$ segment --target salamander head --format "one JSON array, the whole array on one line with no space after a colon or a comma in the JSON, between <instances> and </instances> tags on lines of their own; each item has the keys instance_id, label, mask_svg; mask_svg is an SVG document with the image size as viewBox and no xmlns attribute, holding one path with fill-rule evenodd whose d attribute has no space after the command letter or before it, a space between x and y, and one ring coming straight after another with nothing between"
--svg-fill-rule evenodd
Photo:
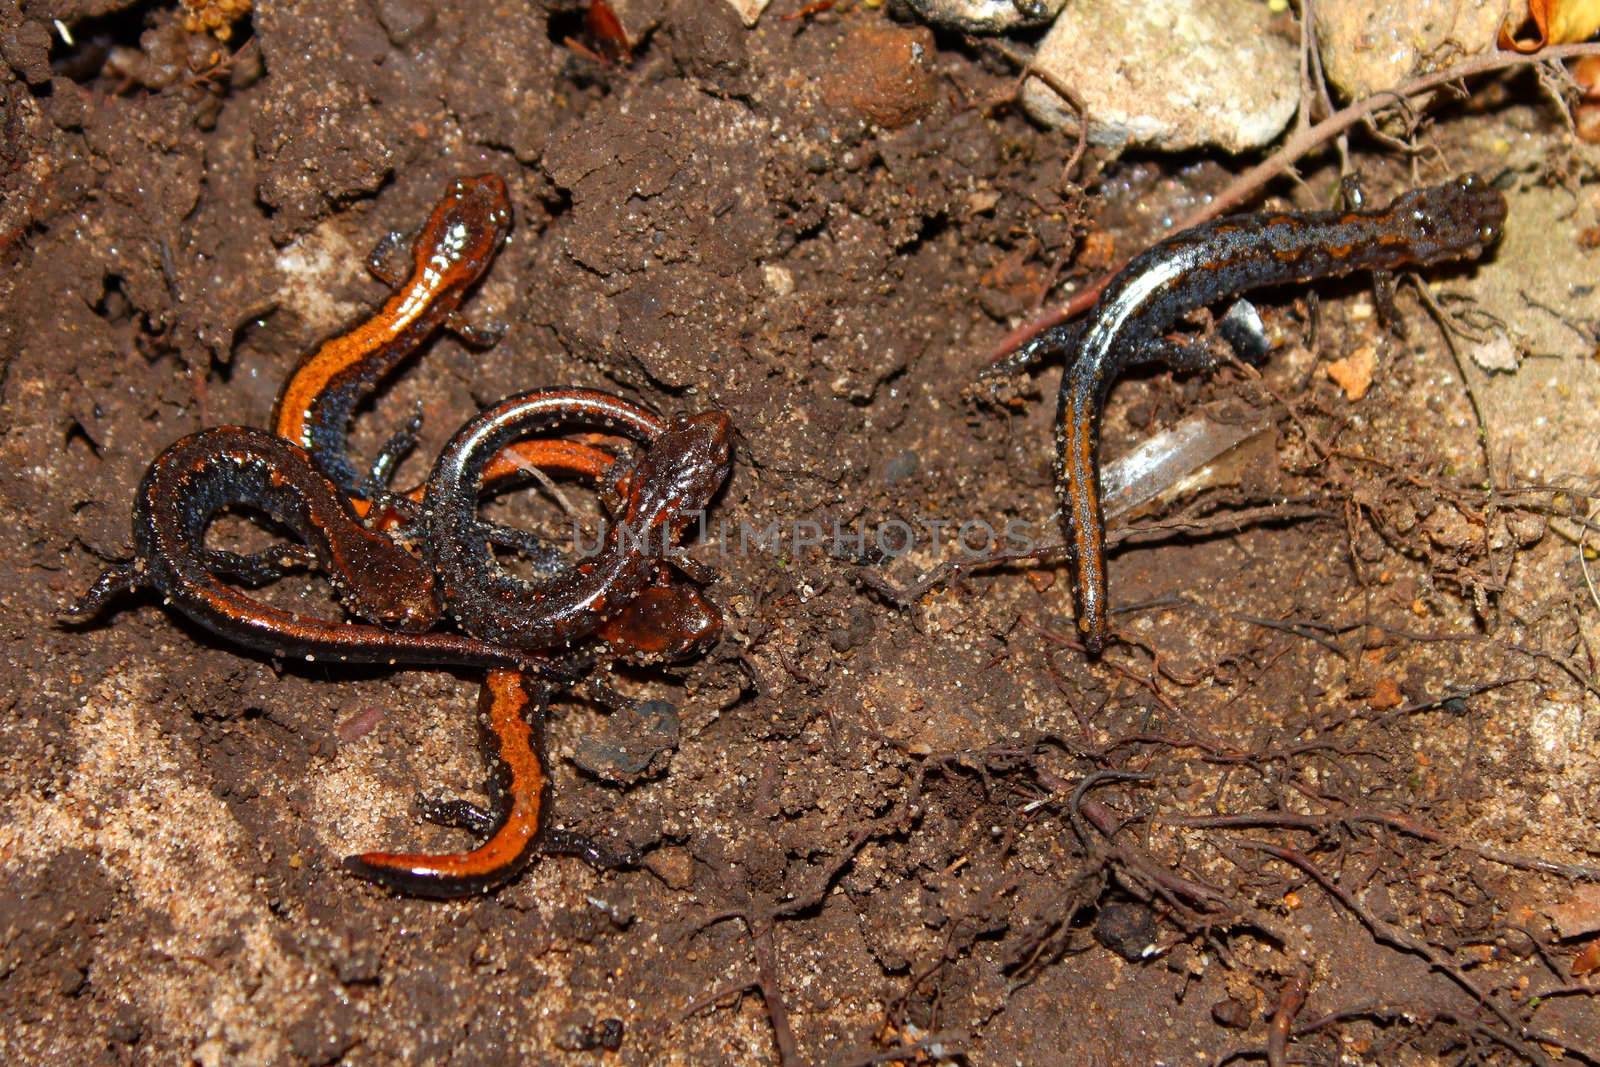
<instances>
[{"instance_id":1,"label":"salamander head","mask_svg":"<svg viewBox=\"0 0 1600 1067\"><path fill-rule=\"evenodd\" d=\"M442 257L442 262L472 264L479 273L509 232L512 214L506 183L496 174L454 179L425 224L414 246L419 262L430 257Z\"/></svg>"},{"instance_id":2,"label":"salamander head","mask_svg":"<svg viewBox=\"0 0 1600 1067\"><path fill-rule=\"evenodd\" d=\"M1397 198L1388 210L1402 233L1412 261L1423 264L1465 258L1475 258L1500 238L1507 212L1505 197L1477 174L1467 174L1450 182L1408 192Z\"/></svg>"},{"instance_id":3,"label":"salamander head","mask_svg":"<svg viewBox=\"0 0 1600 1067\"><path fill-rule=\"evenodd\" d=\"M647 663L679 660L699 655L715 644L721 634L722 620L719 610L695 588L681 582L650 587L628 602L627 606L601 626L597 632L618 653L637 662Z\"/></svg>"},{"instance_id":4,"label":"salamander head","mask_svg":"<svg viewBox=\"0 0 1600 1067\"><path fill-rule=\"evenodd\" d=\"M713 411L676 419L650 446L629 477L629 518L649 526L667 523L675 532L684 528L712 499L731 471L731 423L725 412Z\"/></svg>"},{"instance_id":5,"label":"salamander head","mask_svg":"<svg viewBox=\"0 0 1600 1067\"><path fill-rule=\"evenodd\" d=\"M342 597L353 612L385 627L408 632L419 632L429 629L441 616L435 577L430 568L384 535L369 535L333 546L342 568L359 577L359 583L339 582Z\"/></svg>"}]
</instances>

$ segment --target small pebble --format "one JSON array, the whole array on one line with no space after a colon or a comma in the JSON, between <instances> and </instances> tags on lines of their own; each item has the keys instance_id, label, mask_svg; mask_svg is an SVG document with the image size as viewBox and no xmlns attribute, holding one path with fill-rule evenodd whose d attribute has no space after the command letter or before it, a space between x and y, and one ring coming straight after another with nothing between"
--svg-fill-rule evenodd
<instances>
[{"instance_id":1,"label":"small pebble","mask_svg":"<svg viewBox=\"0 0 1600 1067\"><path fill-rule=\"evenodd\" d=\"M378 0L376 11L378 19L390 41L396 47L404 47L434 23L435 13L431 5L422 0Z\"/></svg>"},{"instance_id":2,"label":"small pebble","mask_svg":"<svg viewBox=\"0 0 1600 1067\"><path fill-rule=\"evenodd\" d=\"M999 34L1011 30L1045 25L1057 16L1063 8L1065 0L906 0L907 5L923 20L935 26L977 34Z\"/></svg>"}]
</instances>

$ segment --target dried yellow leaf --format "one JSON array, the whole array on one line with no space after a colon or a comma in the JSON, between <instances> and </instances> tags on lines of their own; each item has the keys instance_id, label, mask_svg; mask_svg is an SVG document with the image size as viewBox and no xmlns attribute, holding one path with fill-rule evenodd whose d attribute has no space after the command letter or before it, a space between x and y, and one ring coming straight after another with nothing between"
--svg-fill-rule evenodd
<instances>
[{"instance_id":1,"label":"dried yellow leaf","mask_svg":"<svg viewBox=\"0 0 1600 1067\"><path fill-rule=\"evenodd\" d=\"M1600 30L1600 0L1529 0L1527 17L1524 22L1532 21L1535 35L1530 38L1517 38L1509 23L1502 26L1498 38L1499 47L1525 53L1536 52L1547 46L1584 41Z\"/></svg>"}]
</instances>

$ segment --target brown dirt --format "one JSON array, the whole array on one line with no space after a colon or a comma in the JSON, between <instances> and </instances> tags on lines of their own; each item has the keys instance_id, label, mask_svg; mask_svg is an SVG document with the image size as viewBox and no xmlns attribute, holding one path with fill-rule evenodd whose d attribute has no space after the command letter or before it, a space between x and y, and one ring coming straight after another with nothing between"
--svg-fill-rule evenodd
<instances>
[{"instance_id":1,"label":"brown dirt","mask_svg":"<svg viewBox=\"0 0 1600 1067\"><path fill-rule=\"evenodd\" d=\"M998 570L898 607L886 592L939 560L927 543L905 560L803 547L727 554L711 592L729 609L730 635L713 655L677 670L629 672L618 684L678 708L649 752L588 702L563 700L548 731L560 824L645 850L643 869L605 873L553 856L490 897L446 904L397 898L343 874L339 857L361 848L461 843L413 817L416 793L472 795L483 781L469 674L306 668L239 654L145 597L93 629L59 628L55 613L126 549L128 504L141 470L168 441L205 424L266 422L278 384L303 351L382 299L361 260L384 230L415 226L450 176L493 170L512 184L517 230L468 310L510 328L487 353L441 338L359 422L357 444L368 453L420 402L427 455L480 404L537 385L581 383L620 389L666 411L725 408L740 430L737 471L712 516L731 525L1021 518L1045 526L1053 368L999 400L969 386L982 352L1042 299L1087 232L1131 249L1181 202L1220 187L1223 171L1097 160L1063 176L1071 145L1004 106L1014 72L990 49L935 37L866 7L744 29L720 1L636 5L648 30L630 68L603 67L560 43L583 32L575 10L527 3L262 4L225 46L176 31L177 6L0 2L0 276L6 584L0 595L7 714L0 721L0 1050L8 1062L766 1062L1177 1063L1263 1055L1275 1011L1294 1022L1294 1062L1596 1062L1600 1026L1579 965L1593 934L1576 889L1596 852L1597 622L1575 543L1581 494L1510 494L1530 444L1487 473L1472 406L1440 333L1412 296L1403 296L1404 341L1381 330L1358 283L1269 298L1291 340L1262 371L1135 377L1112 399L1105 450L1111 456L1198 406L1275 421L1277 449L1236 483L1166 507L1154 520L1293 498L1325 517L1125 545L1111 565L1125 643L1094 664L1073 650L1064 570ZM1457 169L1497 170L1495 138L1540 144L1510 184L1562 187L1590 210L1589 170L1527 82L1488 112L1455 114L1427 135ZM1594 392L1594 364L1581 356L1538 365L1552 379L1498 425L1525 427ZM1545 469L1547 483L1600 476L1590 404ZM1351 403L1320 368L1364 344L1380 351L1370 392ZM1586 283L1594 267L1566 216L1546 243ZM1410 183L1399 164L1374 156L1364 165L1376 190ZM613 782L583 770L638 756ZM1255 825L1173 825L1253 812Z\"/></svg>"}]
</instances>

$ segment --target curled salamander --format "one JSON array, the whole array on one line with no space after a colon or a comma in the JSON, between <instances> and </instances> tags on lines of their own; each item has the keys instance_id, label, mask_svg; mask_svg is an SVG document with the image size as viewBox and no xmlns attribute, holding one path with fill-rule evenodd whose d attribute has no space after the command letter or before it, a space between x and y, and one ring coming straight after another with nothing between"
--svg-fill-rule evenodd
<instances>
[{"instance_id":1,"label":"curled salamander","mask_svg":"<svg viewBox=\"0 0 1600 1067\"><path fill-rule=\"evenodd\" d=\"M674 559L673 542L713 497L729 473L731 426L725 413L711 412L667 421L609 394L579 388L540 391L514 396L486 410L459 431L440 454L428 482L423 503L424 551L438 577L445 608L467 634L525 649L554 649L587 637L652 584L663 562ZM581 426L632 437L645 446L627 476L622 505L597 555L572 565L547 581L532 584L509 574L495 564L484 525L475 514L485 468L505 446L520 437Z\"/></svg>"},{"instance_id":2,"label":"curled salamander","mask_svg":"<svg viewBox=\"0 0 1600 1067\"><path fill-rule=\"evenodd\" d=\"M364 528L345 495L316 468L306 451L273 434L252 428L226 426L199 431L179 440L156 457L139 486L131 518L135 560L106 571L68 613L70 618L91 618L117 593L143 586L156 588L171 605L219 636L272 656L354 662L544 668L544 658L460 635L422 632L441 618L434 577L426 564L385 535ZM229 508L248 508L265 514L298 536L306 553L325 571L352 612L381 625L368 625L310 617L268 605L230 585L219 576L229 554L206 548L205 533L214 518Z\"/></svg>"},{"instance_id":3,"label":"curled salamander","mask_svg":"<svg viewBox=\"0 0 1600 1067\"><path fill-rule=\"evenodd\" d=\"M1107 639L1106 580L1097 452L1101 408L1113 382L1131 364L1156 361L1180 370L1204 367L1212 361L1203 346L1172 341L1163 335L1187 313L1249 290L1370 270L1377 272L1477 257L1498 239L1507 210L1503 196L1474 174L1444 184L1405 192L1382 210L1271 212L1215 220L1168 237L1134 258L1109 284L1086 320L1049 330L1024 347L1024 361L1049 352L1065 352L1067 363L1059 394L1054 473L1077 603L1077 624L1087 650L1097 655Z\"/></svg>"},{"instance_id":4,"label":"curled salamander","mask_svg":"<svg viewBox=\"0 0 1600 1067\"><path fill-rule=\"evenodd\" d=\"M428 565L388 538L361 525L350 500L316 469L304 450L267 432L241 427L219 427L187 436L161 453L142 481L133 512L136 559L106 572L70 612L80 618L93 616L117 592L151 585L188 616L221 636L268 654L338 661L536 667L543 678L514 669L490 669L480 702L496 771L493 816L459 803L438 807L432 817L485 832L489 839L470 852L438 855L370 853L346 861L353 871L397 890L424 896L456 896L491 888L516 875L535 850L576 853L604 866L619 861L581 838L540 828L545 783L538 734L553 677L565 680L573 669L461 635L408 632L433 624L441 615ZM681 658L707 649L720 635L721 616L696 588L664 576L622 605L597 630L612 654L643 661ZM353 612L394 629L307 617L263 603L223 581L218 572L270 579L268 558L292 556L301 551L328 574ZM206 530L218 513L238 506L262 512L290 529L303 544L247 558L204 546ZM600 480L609 475L614 457L590 446L557 440L521 442L520 458L550 470L564 470Z\"/></svg>"}]
</instances>

